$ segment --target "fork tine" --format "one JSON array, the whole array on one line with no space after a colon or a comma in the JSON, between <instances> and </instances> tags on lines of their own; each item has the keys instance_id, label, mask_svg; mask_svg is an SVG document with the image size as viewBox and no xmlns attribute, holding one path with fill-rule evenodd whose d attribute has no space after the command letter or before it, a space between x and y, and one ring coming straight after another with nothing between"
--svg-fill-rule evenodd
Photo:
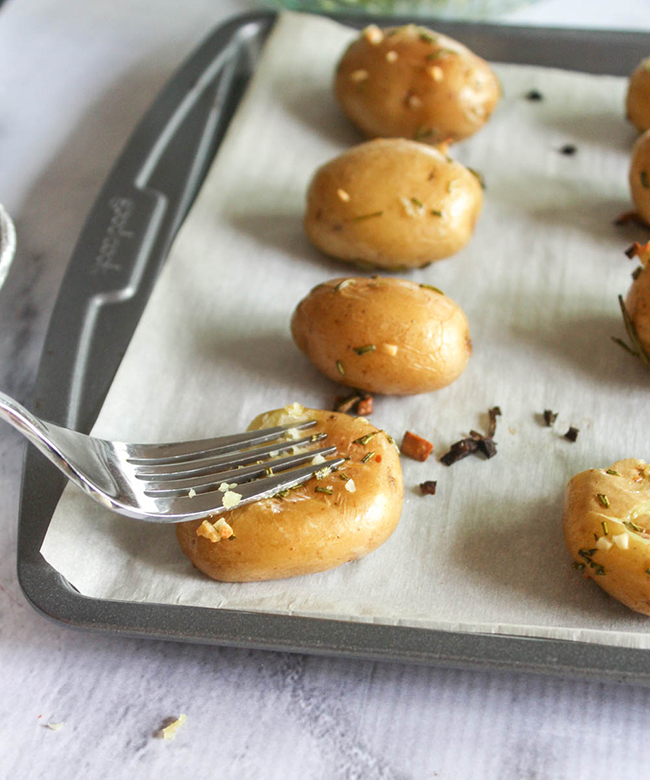
<instances>
[{"instance_id":1,"label":"fork tine","mask_svg":"<svg viewBox=\"0 0 650 780\"><path fill-rule=\"evenodd\" d=\"M154 497L161 496L186 496L189 490L193 490L197 493L208 492L217 488L223 483L240 485L265 475L270 476L281 473L312 460L317 455L323 456L333 454L336 450L335 445L275 460L268 460L263 463L223 472L219 472L215 475L196 475L182 479L145 482L144 491L146 495ZM329 466L329 462L325 461L320 464L312 464L322 469ZM266 473L271 470L270 474Z\"/></svg>"},{"instance_id":2,"label":"fork tine","mask_svg":"<svg viewBox=\"0 0 650 780\"><path fill-rule=\"evenodd\" d=\"M187 461L239 450L275 440L280 438L289 430L295 429L302 430L312 427L317 423L314 419L293 425L286 425L234 435L186 442L165 443L157 444L128 444L124 445L127 449L127 461L134 464L147 464L152 465Z\"/></svg>"},{"instance_id":3,"label":"fork tine","mask_svg":"<svg viewBox=\"0 0 650 780\"><path fill-rule=\"evenodd\" d=\"M222 504L224 494L219 491L213 491L206 493L201 493L191 497L184 496L158 500L159 514L150 518L155 521L176 522L217 515L228 511ZM309 480L323 465L310 465L298 469L247 483L238 487L236 492L243 497L237 505L239 507L255 502L261 499L273 497L283 490L295 487ZM328 466L336 468L345 462L345 458L339 458L328 462Z\"/></svg>"},{"instance_id":4,"label":"fork tine","mask_svg":"<svg viewBox=\"0 0 650 780\"><path fill-rule=\"evenodd\" d=\"M138 466L135 472L136 478L145 480L155 476L161 479L170 479L183 478L191 475L210 474L215 474L221 471L234 469L239 465L249 464L269 457L273 454L285 451L297 447L308 445L325 438L326 434L320 433L298 440L278 443L240 452L219 456L206 458L185 463L148 465Z\"/></svg>"}]
</instances>

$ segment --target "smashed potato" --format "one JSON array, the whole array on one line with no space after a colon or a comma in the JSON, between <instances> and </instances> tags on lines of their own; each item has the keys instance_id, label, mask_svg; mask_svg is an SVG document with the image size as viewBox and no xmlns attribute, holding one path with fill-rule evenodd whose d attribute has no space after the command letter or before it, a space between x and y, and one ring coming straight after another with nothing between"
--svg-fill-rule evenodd
<instances>
[{"instance_id":1,"label":"smashed potato","mask_svg":"<svg viewBox=\"0 0 650 780\"><path fill-rule=\"evenodd\" d=\"M231 537L215 542L197 533L204 521L198 520L177 524L176 533L181 548L195 566L210 577L220 581L237 582L279 579L327 570L363 557L386 541L397 526L402 509L403 483L398 451L391 438L362 418L353 418L345 414L307 409L295 405L258 416L249 427L250 431L307 420L317 420L310 433L327 432L326 444L337 446L336 456L350 458L338 471L329 472L326 462L320 476L282 495L237 508L223 514L221 518L234 533Z\"/></svg>"},{"instance_id":2,"label":"smashed potato","mask_svg":"<svg viewBox=\"0 0 650 780\"><path fill-rule=\"evenodd\" d=\"M630 77L626 98L626 112L628 118L640 133L650 130L650 57L640 62Z\"/></svg>"}]
</instances>

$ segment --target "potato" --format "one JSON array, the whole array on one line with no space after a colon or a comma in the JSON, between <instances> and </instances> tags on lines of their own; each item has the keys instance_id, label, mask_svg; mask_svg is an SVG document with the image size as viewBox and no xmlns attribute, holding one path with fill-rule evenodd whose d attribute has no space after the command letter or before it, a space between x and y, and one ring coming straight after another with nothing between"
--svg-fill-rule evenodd
<instances>
[{"instance_id":1,"label":"potato","mask_svg":"<svg viewBox=\"0 0 650 780\"><path fill-rule=\"evenodd\" d=\"M500 96L499 82L489 65L457 41L422 27L411 25L381 30L375 26L368 27L347 49L338 65L335 78L336 96L345 114L368 137L401 137L429 143L452 142L468 137L481 128L493 111Z\"/></svg>"},{"instance_id":2,"label":"potato","mask_svg":"<svg viewBox=\"0 0 650 780\"><path fill-rule=\"evenodd\" d=\"M650 466L642 460L630 458L615 463L608 469L591 469L578 474L571 479L566 487L563 521L565 542L578 568L612 596L633 610L650 616Z\"/></svg>"},{"instance_id":3,"label":"potato","mask_svg":"<svg viewBox=\"0 0 650 780\"><path fill-rule=\"evenodd\" d=\"M650 130L650 57L643 60L631 74L626 97L626 110L628 119L632 122L639 132Z\"/></svg>"},{"instance_id":4,"label":"potato","mask_svg":"<svg viewBox=\"0 0 650 780\"><path fill-rule=\"evenodd\" d=\"M643 221L650 225L650 131L647 131L639 137L633 147L630 167L629 180L632 197L639 215Z\"/></svg>"},{"instance_id":5,"label":"potato","mask_svg":"<svg viewBox=\"0 0 650 780\"><path fill-rule=\"evenodd\" d=\"M407 281L389 278L338 278L317 286L300 303L292 316L291 329L295 342L314 365L328 377L340 383L374 393L405 395L427 392L441 388L456 380L464 370L471 354L471 344L467 319L459 305L435 288Z\"/></svg>"},{"instance_id":6,"label":"potato","mask_svg":"<svg viewBox=\"0 0 650 780\"><path fill-rule=\"evenodd\" d=\"M632 339L632 348L638 351L641 357L645 357L650 363L650 272L648 265L650 258L650 242L644 246L635 242L632 256L638 256L642 264L634 275L634 280L625 300L625 310L633 327L632 335L636 337ZM645 352L645 356L641 353Z\"/></svg>"},{"instance_id":7,"label":"potato","mask_svg":"<svg viewBox=\"0 0 650 780\"><path fill-rule=\"evenodd\" d=\"M308 189L305 228L310 240L323 252L334 257L359 264L397 270L420 266L451 256L465 246L470 238L482 206L482 188L478 176L437 149L402 139L381 139L360 144L330 161L317 170Z\"/></svg>"},{"instance_id":8,"label":"potato","mask_svg":"<svg viewBox=\"0 0 650 780\"><path fill-rule=\"evenodd\" d=\"M234 537L216 543L196 534L202 520L178 524L175 529L181 548L196 567L209 576L220 581L239 582L278 579L323 571L363 557L386 541L398 524L402 506L403 484L398 452L390 437L370 424L367 420L337 413L307 409L295 405L258 416L248 428L254 430L310 419L318 422L310 431L327 433L326 445L336 445L338 456L350 457L344 467L320 479L313 479L282 497L269 499L231 510L221 516L234 532ZM315 489L332 488L332 496Z\"/></svg>"}]
</instances>

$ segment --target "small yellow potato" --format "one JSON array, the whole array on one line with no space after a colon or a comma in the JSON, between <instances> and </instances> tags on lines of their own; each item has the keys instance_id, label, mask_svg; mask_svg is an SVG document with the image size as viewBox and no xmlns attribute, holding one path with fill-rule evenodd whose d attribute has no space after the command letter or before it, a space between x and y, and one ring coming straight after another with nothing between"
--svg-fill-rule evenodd
<instances>
[{"instance_id":1,"label":"small yellow potato","mask_svg":"<svg viewBox=\"0 0 650 780\"><path fill-rule=\"evenodd\" d=\"M365 29L344 53L337 67L335 79L335 93L344 113L368 137L401 137L433 144L444 141L453 142L470 136L482 127L493 111L500 96L500 87L497 77L486 62L455 40L422 27L410 25L382 30L374 26Z\"/></svg>"},{"instance_id":2,"label":"small yellow potato","mask_svg":"<svg viewBox=\"0 0 650 780\"><path fill-rule=\"evenodd\" d=\"M368 266L396 270L418 267L453 255L465 246L470 238L482 206L482 187L478 175L433 147L402 139L379 139L358 145L330 161L317 170L308 189L305 229L312 243L326 254L342 260Z\"/></svg>"},{"instance_id":3,"label":"small yellow potato","mask_svg":"<svg viewBox=\"0 0 650 780\"><path fill-rule=\"evenodd\" d=\"M650 129L650 57L640 62L630 77L626 99L626 110L628 118L641 134Z\"/></svg>"},{"instance_id":4,"label":"small yellow potato","mask_svg":"<svg viewBox=\"0 0 650 780\"><path fill-rule=\"evenodd\" d=\"M446 386L458 378L465 369L472 350L468 322L460 306L434 287L392 278L338 278L317 286L299 303L292 317L291 330L296 344L315 366L328 377L342 384L373 393L405 395L429 392Z\"/></svg>"},{"instance_id":5,"label":"small yellow potato","mask_svg":"<svg viewBox=\"0 0 650 780\"><path fill-rule=\"evenodd\" d=\"M638 213L642 220L650 225L650 131L646 131L638 138L633 147L630 167L629 180L632 197Z\"/></svg>"},{"instance_id":6,"label":"small yellow potato","mask_svg":"<svg viewBox=\"0 0 650 780\"><path fill-rule=\"evenodd\" d=\"M642 460L630 458L616 462L608 469L591 469L575 475L568 483L565 494L563 522L565 542L574 561L574 567L580 569L612 596L633 610L650 616L650 466Z\"/></svg>"},{"instance_id":7,"label":"small yellow potato","mask_svg":"<svg viewBox=\"0 0 650 780\"><path fill-rule=\"evenodd\" d=\"M348 457L348 461L336 471L325 473L284 495L233 509L212 520L217 529L228 527L229 531L218 541L211 541L203 532L202 526L213 524L210 519L177 524L176 531L181 548L195 566L210 577L220 581L239 582L280 579L323 571L363 557L385 542L397 526L402 509L403 483L398 451L392 439L363 418L353 418L345 414L309 409L294 405L260 415L250 424L249 431L309 420L317 420L309 433L327 433L324 444L336 446L336 454L329 457Z\"/></svg>"},{"instance_id":8,"label":"small yellow potato","mask_svg":"<svg viewBox=\"0 0 650 780\"><path fill-rule=\"evenodd\" d=\"M632 342L631 347L645 362L650 363L650 272L648 264L650 260L650 242L644 245L636 242L628 253L630 257L638 257L641 263L634 275L634 279L624 303L624 315L628 321L626 325Z\"/></svg>"}]
</instances>

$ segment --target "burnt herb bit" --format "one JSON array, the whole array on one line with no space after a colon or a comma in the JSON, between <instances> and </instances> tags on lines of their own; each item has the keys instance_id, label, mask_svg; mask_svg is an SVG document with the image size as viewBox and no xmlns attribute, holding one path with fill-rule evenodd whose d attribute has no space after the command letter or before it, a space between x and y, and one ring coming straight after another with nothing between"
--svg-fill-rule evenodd
<instances>
[{"instance_id":1,"label":"burnt herb bit","mask_svg":"<svg viewBox=\"0 0 650 780\"><path fill-rule=\"evenodd\" d=\"M543 418L546 426L551 427L555 422L558 416L558 414L549 409L545 409L543 413Z\"/></svg>"},{"instance_id":2,"label":"burnt herb bit","mask_svg":"<svg viewBox=\"0 0 650 780\"><path fill-rule=\"evenodd\" d=\"M362 355L370 352L374 352L376 350L376 346L373 344L369 344L357 347L354 347L353 350L357 355Z\"/></svg>"},{"instance_id":3,"label":"burnt herb bit","mask_svg":"<svg viewBox=\"0 0 650 780\"><path fill-rule=\"evenodd\" d=\"M425 481L419 485L422 495L435 495L436 493L437 481Z\"/></svg>"},{"instance_id":4,"label":"burnt herb bit","mask_svg":"<svg viewBox=\"0 0 650 780\"><path fill-rule=\"evenodd\" d=\"M359 390L354 390L349 396L340 396L336 398L333 410L342 413L348 413L357 414L361 416L366 416L372 413L373 399L369 394Z\"/></svg>"},{"instance_id":5,"label":"burnt herb bit","mask_svg":"<svg viewBox=\"0 0 650 780\"><path fill-rule=\"evenodd\" d=\"M562 154L568 156L572 156L576 154L578 150L576 146L572 144L564 144L558 151Z\"/></svg>"},{"instance_id":6,"label":"burnt herb bit","mask_svg":"<svg viewBox=\"0 0 650 780\"><path fill-rule=\"evenodd\" d=\"M527 100L535 102L542 101L544 98L543 94L537 89L533 89L526 93L525 97Z\"/></svg>"},{"instance_id":7,"label":"burnt herb bit","mask_svg":"<svg viewBox=\"0 0 650 780\"><path fill-rule=\"evenodd\" d=\"M644 266L637 266L632 273L631 276L634 281L636 281L644 270Z\"/></svg>"},{"instance_id":8,"label":"burnt herb bit","mask_svg":"<svg viewBox=\"0 0 650 780\"><path fill-rule=\"evenodd\" d=\"M474 453L478 451L478 440L471 438L465 438L453 444L448 452L439 459L445 465L450 466Z\"/></svg>"},{"instance_id":9,"label":"burnt herb bit","mask_svg":"<svg viewBox=\"0 0 650 780\"><path fill-rule=\"evenodd\" d=\"M576 442L580 430L573 426L570 426L568 430L564 435L565 439L571 442Z\"/></svg>"},{"instance_id":10,"label":"burnt herb bit","mask_svg":"<svg viewBox=\"0 0 650 780\"><path fill-rule=\"evenodd\" d=\"M571 567L575 570L580 571L584 571L586 567L587 566L583 563L572 562Z\"/></svg>"},{"instance_id":11,"label":"burnt herb bit","mask_svg":"<svg viewBox=\"0 0 650 780\"><path fill-rule=\"evenodd\" d=\"M404 435L401 447L401 452L408 457L418 461L423 462L427 460L434 448L433 444L427 440L407 430Z\"/></svg>"},{"instance_id":12,"label":"burnt herb bit","mask_svg":"<svg viewBox=\"0 0 650 780\"><path fill-rule=\"evenodd\" d=\"M640 172L640 179L641 183L644 188L650 188L650 177L647 172L647 171L644 170Z\"/></svg>"},{"instance_id":13,"label":"burnt herb bit","mask_svg":"<svg viewBox=\"0 0 650 780\"><path fill-rule=\"evenodd\" d=\"M368 395L368 396L360 400L357 406L357 414L360 416L367 416L372 414L374 402L372 396Z\"/></svg>"},{"instance_id":14,"label":"burnt herb bit","mask_svg":"<svg viewBox=\"0 0 650 780\"><path fill-rule=\"evenodd\" d=\"M496 431L497 417L503 415L499 406L496 406L489 409L488 412L489 423L488 426L488 436L491 440L494 436Z\"/></svg>"}]
</instances>

